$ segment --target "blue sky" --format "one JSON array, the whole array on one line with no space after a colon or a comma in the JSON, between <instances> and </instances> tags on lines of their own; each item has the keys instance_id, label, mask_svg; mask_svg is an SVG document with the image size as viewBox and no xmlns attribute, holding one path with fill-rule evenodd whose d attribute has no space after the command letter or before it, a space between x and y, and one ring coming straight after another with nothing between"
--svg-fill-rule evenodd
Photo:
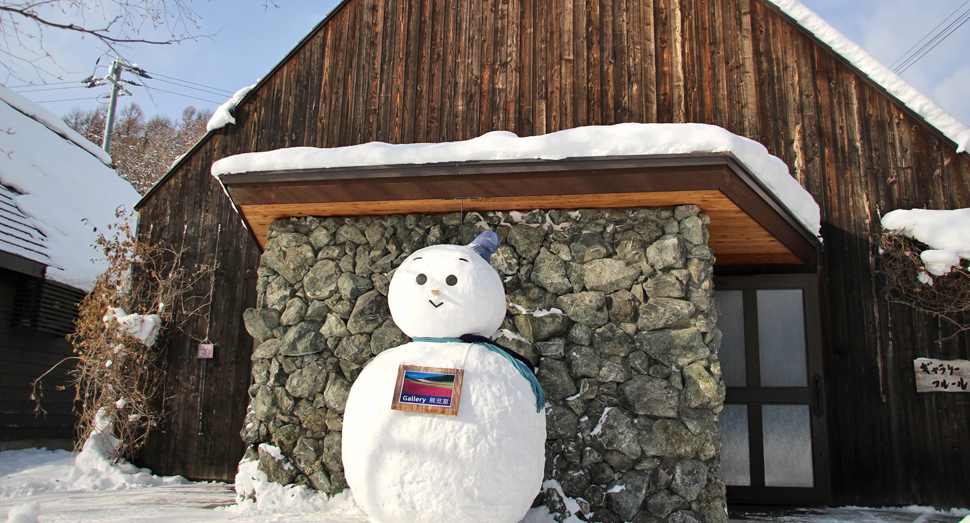
<instances>
[{"instance_id":1,"label":"blue sky","mask_svg":"<svg viewBox=\"0 0 970 523\"><path fill-rule=\"evenodd\" d=\"M254 83L274 66L338 4L338 0L314 1L275 0L278 7L265 8L263 0L197 0L191 5L201 17L199 32L212 37L170 46L137 46L128 50L126 57L157 77L147 82L155 88L151 98L144 88L130 87L133 96L121 98L121 104L138 103L147 115L164 114L177 119L186 105L213 109L226 100L237 90ZM886 65L890 65L945 18L963 5L966 0L801 0L811 9ZM966 124L970 124L970 29L969 23L956 31L944 42L903 74L903 78ZM47 32L44 45L58 60L62 80L52 79L48 82L77 82L91 74L106 75L110 60L92 39L78 40ZM73 107L94 108L101 102L96 97L108 93L108 88L83 89L74 84L52 85L48 87L24 88L25 80L0 77L0 81L59 115L65 114ZM190 97L165 93L161 90L176 92ZM55 103L45 103L49 100L68 100Z\"/></svg>"}]
</instances>

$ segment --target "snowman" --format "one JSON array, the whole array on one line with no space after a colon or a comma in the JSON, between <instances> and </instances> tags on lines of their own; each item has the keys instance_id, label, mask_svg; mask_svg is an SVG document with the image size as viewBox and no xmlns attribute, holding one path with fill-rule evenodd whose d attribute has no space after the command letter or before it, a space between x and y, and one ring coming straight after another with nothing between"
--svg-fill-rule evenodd
<instances>
[{"instance_id":1,"label":"snowman","mask_svg":"<svg viewBox=\"0 0 970 523\"><path fill-rule=\"evenodd\" d=\"M497 331L505 316L504 285L488 261L499 243L497 234L488 230L468 246L440 245L420 249L407 258L394 274L388 290L388 303L394 323L414 341L383 352L366 365L350 389L343 420L342 455L346 480L358 505L377 523L447 522L516 523L525 515L539 491L543 477L545 435L544 396L527 359L489 342L487 337Z\"/></svg>"}]
</instances>

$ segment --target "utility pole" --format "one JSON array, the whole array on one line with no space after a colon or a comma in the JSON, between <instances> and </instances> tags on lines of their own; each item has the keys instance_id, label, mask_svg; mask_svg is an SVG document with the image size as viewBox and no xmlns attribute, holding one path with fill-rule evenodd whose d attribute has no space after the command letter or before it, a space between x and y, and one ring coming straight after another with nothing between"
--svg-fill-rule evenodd
<instances>
[{"instance_id":1,"label":"utility pole","mask_svg":"<svg viewBox=\"0 0 970 523\"><path fill-rule=\"evenodd\" d=\"M110 82L112 86L103 139L102 148L109 153L118 97L122 95L132 95L122 84L128 84L138 86L144 85L138 83L121 79L121 72L125 70L143 78L152 79L145 71L136 65L125 65L121 58L115 58L110 68L108 75L103 78L97 78L93 75L81 81L89 88L98 87Z\"/></svg>"},{"instance_id":2,"label":"utility pole","mask_svg":"<svg viewBox=\"0 0 970 523\"><path fill-rule=\"evenodd\" d=\"M123 90L121 83L122 62L116 57L112 64L109 74L105 79L111 83L112 87L102 147L105 152L110 152L111 136L114 123L117 100L119 92Z\"/></svg>"}]
</instances>

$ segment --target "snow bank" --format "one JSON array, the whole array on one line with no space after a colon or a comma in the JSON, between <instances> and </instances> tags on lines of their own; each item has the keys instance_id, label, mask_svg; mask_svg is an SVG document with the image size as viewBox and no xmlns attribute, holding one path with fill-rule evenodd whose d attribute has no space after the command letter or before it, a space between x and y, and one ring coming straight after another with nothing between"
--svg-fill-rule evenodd
<instances>
[{"instance_id":1,"label":"snow bank","mask_svg":"<svg viewBox=\"0 0 970 523\"><path fill-rule=\"evenodd\" d=\"M7 523L39 523L38 516L40 510L40 506L38 502L29 502L15 506L8 514Z\"/></svg>"},{"instance_id":2,"label":"snow bank","mask_svg":"<svg viewBox=\"0 0 970 523\"><path fill-rule=\"evenodd\" d=\"M140 195L106 165L111 160L103 151L72 131L50 113L7 89L0 87L0 173L0 183L21 193L14 198L14 203L30 220L30 224L46 236L47 260L39 259L33 261L49 264L46 277L87 291L91 289L95 280L106 268L102 255L93 245L97 238L95 228L107 234L107 226L116 222L115 211L119 206L130 210Z\"/></svg>"},{"instance_id":3,"label":"snow bank","mask_svg":"<svg viewBox=\"0 0 970 523\"><path fill-rule=\"evenodd\" d=\"M341 493L329 498L322 492L309 489L305 486L291 485L283 486L278 483L269 481L266 474L258 468L258 461L243 460L239 465L235 480L235 488L237 495L237 504L224 509L230 512L239 515L316 513L321 515L345 515L367 521L363 513L358 510L348 489Z\"/></svg>"},{"instance_id":4,"label":"snow bank","mask_svg":"<svg viewBox=\"0 0 970 523\"><path fill-rule=\"evenodd\" d=\"M523 159L559 160L569 158L640 155L683 154L706 152L731 152L785 205L808 230L818 235L820 230L819 207L810 194L790 175L787 165L757 142L734 134L720 127L703 124L653 124L626 123L609 126L592 126L575 128L539 136L521 138L508 131L495 131L470 140L436 144L409 144L395 145L379 142L328 149L300 147L236 155L216 161L210 170L215 177L231 173L322 168Z\"/></svg>"},{"instance_id":5,"label":"snow bank","mask_svg":"<svg viewBox=\"0 0 970 523\"><path fill-rule=\"evenodd\" d=\"M208 122L206 128L208 133L230 124L235 124L236 120L230 113L256 85L256 84L243 88L236 92L229 100L218 107Z\"/></svg>"},{"instance_id":6,"label":"snow bank","mask_svg":"<svg viewBox=\"0 0 970 523\"><path fill-rule=\"evenodd\" d=\"M139 468L124 461L113 462L111 458L120 445L120 440L113 435L113 425L106 409L102 408L97 413L95 427L83 446L82 450L76 457L67 475L66 484L69 490L81 490L94 491L117 490L136 487L184 484L189 482L180 476L167 477L154 476L148 469Z\"/></svg>"},{"instance_id":7,"label":"snow bank","mask_svg":"<svg viewBox=\"0 0 970 523\"><path fill-rule=\"evenodd\" d=\"M955 266L960 266L961 260L970 260L970 208L950 210L937 210L917 209L892 211L883 216L881 223L884 229L920 241L931 248L920 254L928 273L936 276L946 275Z\"/></svg>"},{"instance_id":8,"label":"snow bank","mask_svg":"<svg viewBox=\"0 0 970 523\"><path fill-rule=\"evenodd\" d=\"M85 443L81 452L76 455L63 450L49 451L42 449L31 449L3 452L0 461L0 501L27 497L52 492L92 492L115 491L141 487L189 484L187 480L179 476L161 477L153 475L149 470L136 467L124 461L113 463L110 457L120 442L112 433L113 427L103 408L98 414L95 428Z\"/></svg>"},{"instance_id":9,"label":"snow bank","mask_svg":"<svg viewBox=\"0 0 970 523\"><path fill-rule=\"evenodd\" d=\"M879 61L816 14L798 0L769 0L803 27L809 31L879 85L957 144L957 152L965 152L970 145L970 129Z\"/></svg>"}]
</instances>

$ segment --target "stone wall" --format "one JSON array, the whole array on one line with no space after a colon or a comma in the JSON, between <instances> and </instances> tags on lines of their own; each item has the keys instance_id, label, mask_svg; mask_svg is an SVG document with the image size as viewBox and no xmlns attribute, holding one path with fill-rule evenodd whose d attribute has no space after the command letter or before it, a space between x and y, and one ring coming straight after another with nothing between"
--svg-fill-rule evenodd
<instances>
[{"instance_id":1,"label":"stone wall","mask_svg":"<svg viewBox=\"0 0 970 523\"><path fill-rule=\"evenodd\" d=\"M251 449L247 452L275 482L303 484L332 493L345 489L340 458L342 414L350 384L373 355L410 341L390 320L385 297L392 272L414 249L441 243L467 244L487 227L497 232L503 242L491 259L506 285L508 313L497 341L534 361L547 398L546 480L551 480L536 502L565 517L576 502L585 520L684 523L726 521L723 485L717 473L720 447L717 419L725 394L716 353L719 342L711 277L713 257L707 246L706 219L695 205L671 209L594 210L394 216L354 218L300 218L274 222L259 272L257 308L245 311L246 327L261 343L254 353L251 402L242 436Z\"/></svg>"}]
</instances>

